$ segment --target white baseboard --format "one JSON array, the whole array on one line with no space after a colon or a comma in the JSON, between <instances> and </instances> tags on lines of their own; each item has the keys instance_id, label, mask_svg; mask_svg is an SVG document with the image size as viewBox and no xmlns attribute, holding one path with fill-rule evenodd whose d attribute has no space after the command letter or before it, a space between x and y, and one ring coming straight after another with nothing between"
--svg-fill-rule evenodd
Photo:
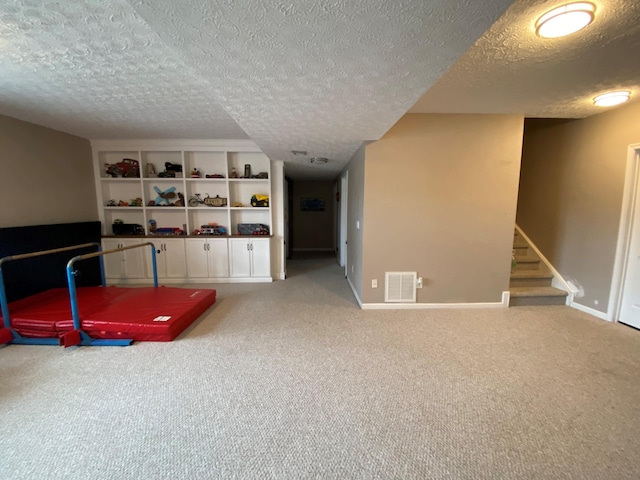
<instances>
[{"instance_id":1,"label":"white baseboard","mask_svg":"<svg viewBox=\"0 0 640 480\"><path fill-rule=\"evenodd\" d=\"M578 303L573 302L568 306L575 309L583 312L603 320L608 321L613 321L608 317L607 313L604 313Z\"/></svg>"},{"instance_id":2,"label":"white baseboard","mask_svg":"<svg viewBox=\"0 0 640 480\"><path fill-rule=\"evenodd\" d=\"M510 297L510 291L502 291L502 301L500 302L457 303L369 303L363 304L358 300L362 309L375 309L379 310L384 309L455 309L500 308L508 308Z\"/></svg>"}]
</instances>

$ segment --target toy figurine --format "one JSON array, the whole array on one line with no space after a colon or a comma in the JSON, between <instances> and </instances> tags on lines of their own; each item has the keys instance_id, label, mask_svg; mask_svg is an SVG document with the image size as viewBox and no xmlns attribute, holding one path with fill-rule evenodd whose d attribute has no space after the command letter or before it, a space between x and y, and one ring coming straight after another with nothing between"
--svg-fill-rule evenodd
<instances>
[{"instance_id":1,"label":"toy figurine","mask_svg":"<svg viewBox=\"0 0 640 480\"><path fill-rule=\"evenodd\" d=\"M168 206L169 202L169 199L172 199L176 197L175 191L177 187L173 186L163 191L157 186L153 186L154 189L159 196L154 200L156 206L160 206L164 201Z\"/></svg>"}]
</instances>

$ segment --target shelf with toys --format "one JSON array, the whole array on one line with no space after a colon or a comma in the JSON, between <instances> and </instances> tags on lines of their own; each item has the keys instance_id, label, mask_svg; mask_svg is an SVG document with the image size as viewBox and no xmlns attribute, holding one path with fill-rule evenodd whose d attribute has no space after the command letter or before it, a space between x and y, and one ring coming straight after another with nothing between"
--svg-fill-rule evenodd
<instances>
[{"instance_id":1,"label":"shelf with toys","mask_svg":"<svg viewBox=\"0 0 640 480\"><path fill-rule=\"evenodd\" d=\"M169 282L230 282L271 281L271 263L274 255L278 278L285 278L281 266L283 256L282 218L276 219L272 205L272 176L283 182L283 162L271 162L254 143L247 140L103 140L92 142L98 207L105 244L151 241L157 246L159 264L171 265L170 269L159 268L159 275ZM149 279L120 273L106 280L116 283L144 283ZM282 195L282 187L278 186L278 195ZM274 235L274 225L279 233Z\"/></svg>"},{"instance_id":2,"label":"shelf with toys","mask_svg":"<svg viewBox=\"0 0 640 480\"><path fill-rule=\"evenodd\" d=\"M271 185L271 161L256 148L249 148L245 151L232 151L225 148L178 149L165 142L161 148L143 149L113 148L94 148L94 157L99 178L97 183L99 203L104 235L112 235L112 223L130 223L142 226L146 235L157 235L157 228L152 231L150 226L153 221L157 227L178 230L184 235L200 234L215 226L217 235L223 230L225 236L239 235L242 224L260 224L263 232L272 228L272 213L270 205Z\"/></svg>"}]
</instances>

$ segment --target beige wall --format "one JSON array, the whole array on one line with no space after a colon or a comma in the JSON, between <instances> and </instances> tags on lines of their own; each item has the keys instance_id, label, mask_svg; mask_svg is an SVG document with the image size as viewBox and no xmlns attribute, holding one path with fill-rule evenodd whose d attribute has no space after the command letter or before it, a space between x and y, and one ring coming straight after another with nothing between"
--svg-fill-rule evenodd
<instances>
[{"instance_id":1,"label":"beige wall","mask_svg":"<svg viewBox=\"0 0 640 480\"><path fill-rule=\"evenodd\" d=\"M354 289L360 300L362 299L363 287L363 235L364 227L363 222L364 206L365 184L365 145L362 145L354 155L347 166L348 177L347 200L348 204L347 209L347 277ZM343 197L340 201L345 201Z\"/></svg>"},{"instance_id":2,"label":"beige wall","mask_svg":"<svg viewBox=\"0 0 640 480\"><path fill-rule=\"evenodd\" d=\"M293 251L300 250L326 250L333 251L334 239L334 205L335 201L333 181L294 181L292 186L293 202L292 220L293 232L292 247ZM325 211L301 211L301 202L302 198L319 198L325 201Z\"/></svg>"},{"instance_id":3,"label":"beige wall","mask_svg":"<svg viewBox=\"0 0 640 480\"><path fill-rule=\"evenodd\" d=\"M499 302L503 291L508 290L522 143L523 117L514 115L445 115L407 114L382 139L366 147L365 171L362 303L382 303L384 299L384 273L388 271L417 271L424 279L425 287L418 291L417 302L422 303L438 303ZM378 279L378 289L371 288L371 279Z\"/></svg>"},{"instance_id":4,"label":"beige wall","mask_svg":"<svg viewBox=\"0 0 640 480\"><path fill-rule=\"evenodd\" d=\"M576 302L605 313L608 307L621 209L628 145L640 142L640 101L584 119L578 120L530 120L526 122L517 222L564 278L584 288L584 297L576 298Z\"/></svg>"},{"instance_id":5,"label":"beige wall","mask_svg":"<svg viewBox=\"0 0 640 480\"><path fill-rule=\"evenodd\" d=\"M2 173L0 177L0 227L8 227L98 220L95 186L90 145L88 140L4 116L0 116L0 152L2 152Z\"/></svg>"}]
</instances>

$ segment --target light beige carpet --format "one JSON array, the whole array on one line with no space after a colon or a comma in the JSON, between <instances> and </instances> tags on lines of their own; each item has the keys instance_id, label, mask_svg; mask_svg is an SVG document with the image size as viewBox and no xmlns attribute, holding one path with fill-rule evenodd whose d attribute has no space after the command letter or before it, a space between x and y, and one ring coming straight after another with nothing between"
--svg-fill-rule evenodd
<instances>
[{"instance_id":1,"label":"light beige carpet","mask_svg":"<svg viewBox=\"0 0 640 480\"><path fill-rule=\"evenodd\" d=\"M640 331L605 322L566 307L521 307L504 310L360 311L336 262L311 259L289 262L289 280L257 285L217 285L218 303L173 343L137 343L130 347L84 347L66 350L56 347L11 346L0 349L0 479L600 479L640 479Z\"/></svg>"}]
</instances>

